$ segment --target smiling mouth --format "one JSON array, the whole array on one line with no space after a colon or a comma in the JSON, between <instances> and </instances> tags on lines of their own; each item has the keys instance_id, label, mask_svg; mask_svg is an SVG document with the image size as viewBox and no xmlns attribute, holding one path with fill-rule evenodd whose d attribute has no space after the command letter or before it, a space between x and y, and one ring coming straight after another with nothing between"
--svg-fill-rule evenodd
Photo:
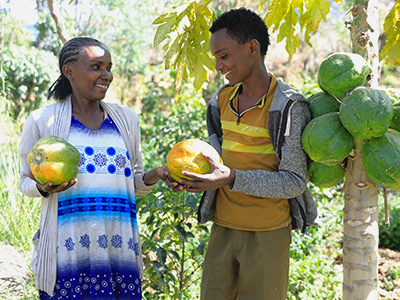
<instances>
[{"instance_id":1,"label":"smiling mouth","mask_svg":"<svg viewBox=\"0 0 400 300\"><path fill-rule=\"evenodd\" d=\"M95 85L95 86L105 90L107 90L109 86L108 85L96 84Z\"/></svg>"},{"instance_id":2,"label":"smiling mouth","mask_svg":"<svg viewBox=\"0 0 400 300\"><path fill-rule=\"evenodd\" d=\"M228 72L221 74L226 77L230 75L231 73L231 71L228 71Z\"/></svg>"}]
</instances>

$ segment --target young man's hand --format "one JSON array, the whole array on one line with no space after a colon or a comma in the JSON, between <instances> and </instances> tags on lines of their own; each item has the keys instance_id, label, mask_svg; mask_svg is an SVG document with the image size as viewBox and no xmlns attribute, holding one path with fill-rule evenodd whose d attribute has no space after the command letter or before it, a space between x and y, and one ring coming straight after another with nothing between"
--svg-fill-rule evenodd
<instances>
[{"instance_id":1,"label":"young man's hand","mask_svg":"<svg viewBox=\"0 0 400 300\"><path fill-rule=\"evenodd\" d=\"M184 179L179 179L179 183L184 187L182 189L190 192L197 193L212 189L216 189L229 184L233 184L235 179L235 170L228 167L213 159L213 158L202 153L203 157L210 163L211 167L211 172L207 174L200 174L184 171L182 171L182 175L184 175L193 179L193 181Z\"/></svg>"}]
</instances>

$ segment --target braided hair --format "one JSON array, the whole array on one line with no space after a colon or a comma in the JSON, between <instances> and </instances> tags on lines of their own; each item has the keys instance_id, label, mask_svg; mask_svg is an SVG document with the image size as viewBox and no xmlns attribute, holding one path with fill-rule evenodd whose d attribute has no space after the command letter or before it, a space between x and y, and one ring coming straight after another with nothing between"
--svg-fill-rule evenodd
<instances>
[{"instance_id":1,"label":"braided hair","mask_svg":"<svg viewBox=\"0 0 400 300\"><path fill-rule=\"evenodd\" d=\"M60 52L59 57L59 67L61 75L59 77L51 86L49 89L47 98L49 99L53 97L57 100L63 100L72 93L72 88L68 79L63 73L62 69L65 64L69 63L73 63L78 60L78 56L84 52L84 47L89 46L99 46L105 48L104 44L97 40L93 38L87 37L75 37L65 43Z\"/></svg>"}]
</instances>

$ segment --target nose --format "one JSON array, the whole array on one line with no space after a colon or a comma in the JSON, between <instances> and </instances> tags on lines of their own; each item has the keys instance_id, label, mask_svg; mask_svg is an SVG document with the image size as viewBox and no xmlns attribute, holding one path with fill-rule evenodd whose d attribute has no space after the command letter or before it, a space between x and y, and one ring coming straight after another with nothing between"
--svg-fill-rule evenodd
<instances>
[{"instance_id":1,"label":"nose","mask_svg":"<svg viewBox=\"0 0 400 300\"><path fill-rule=\"evenodd\" d=\"M107 80L111 83L113 80L113 74L111 70L104 69L104 72L102 72L102 77Z\"/></svg>"}]
</instances>

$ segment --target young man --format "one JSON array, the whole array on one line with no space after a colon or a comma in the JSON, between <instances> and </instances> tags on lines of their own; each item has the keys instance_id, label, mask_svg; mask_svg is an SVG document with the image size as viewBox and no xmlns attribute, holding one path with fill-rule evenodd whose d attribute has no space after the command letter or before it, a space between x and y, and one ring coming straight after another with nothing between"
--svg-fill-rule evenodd
<instances>
[{"instance_id":1,"label":"young man","mask_svg":"<svg viewBox=\"0 0 400 300\"><path fill-rule=\"evenodd\" d=\"M180 180L180 188L192 192L204 192L198 214L200 224L210 220L214 222L205 259L201 292L201 300L224 300L229 299L252 300L285 300L288 286L289 254L292 228L299 228L304 231L306 226L314 224L317 217L316 207L307 188L307 159L301 145L301 134L310 117L308 103L305 98L291 87L280 80L267 70L264 61L269 43L269 35L266 25L256 13L244 8L227 11L214 21L210 29L211 33L210 48L216 59L216 70L220 71L229 82L218 90L209 103L207 111L207 125L211 144L221 153L223 165L206 156L213 166L211 174L201 175L183 172L197 181Z\"/></svg>"}]
</instances>

